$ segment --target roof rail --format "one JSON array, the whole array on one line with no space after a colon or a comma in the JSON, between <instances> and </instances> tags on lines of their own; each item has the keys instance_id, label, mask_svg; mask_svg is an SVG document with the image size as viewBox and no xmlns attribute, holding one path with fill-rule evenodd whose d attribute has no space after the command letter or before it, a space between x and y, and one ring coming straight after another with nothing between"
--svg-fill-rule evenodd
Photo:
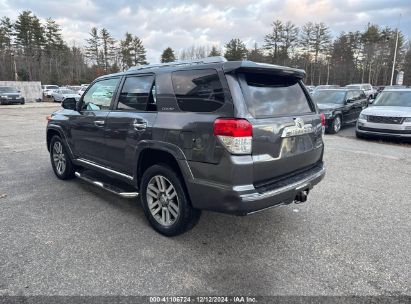
<instances>
[{"instance_id":1,"label":"roof rail","mask_svg":"<svg viewBox=\"0 0 411 304\"><path fill-rule=\"evenodd\" d=\"M154 64L135 66L129 68L128 71L139 70L168 67L178 66L189 65L201 64L214 63L220 63L228 61L222 56L215 56L213 57L208 57L200 59L191 60L183 61L168 62L166 63Z\"/></svg>"}]
</instances>

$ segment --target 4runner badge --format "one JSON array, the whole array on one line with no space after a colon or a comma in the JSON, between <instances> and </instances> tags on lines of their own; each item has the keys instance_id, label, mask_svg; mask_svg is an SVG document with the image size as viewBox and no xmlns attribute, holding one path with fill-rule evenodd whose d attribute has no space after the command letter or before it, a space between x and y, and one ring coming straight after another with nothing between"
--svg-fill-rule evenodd
<instances>
[{"instance_id":1,"label":"4runner badge","mask_svg":"<svg viewBox=\"0 0 411 304\"><path fill-rule=\"evenodd\" d=\"M295 126L289 126L284 128L281 137L285 138L287 137L291 137L306 134L311 133L313 132L313 128L311 124L305 124L302 118L295 118L294 121Z\"/></svg>"}]
</instances>

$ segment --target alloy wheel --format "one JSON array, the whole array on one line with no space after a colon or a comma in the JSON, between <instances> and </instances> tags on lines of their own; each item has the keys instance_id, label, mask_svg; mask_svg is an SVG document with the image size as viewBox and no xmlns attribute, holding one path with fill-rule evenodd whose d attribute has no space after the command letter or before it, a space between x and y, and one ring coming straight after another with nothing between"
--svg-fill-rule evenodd
<instances>
[{"instance_id":1,"label":"alloy wheel","mask_svg":"<svg viewBox=\"0 0 411 304\"><path fill-rule=\"evenodd\" d=\"M178 218L180 213L179 203L177 194L176 190L171 182L165 177L161 175L157 175L151 178L147 186L146 193L146 198L148 203L148 207L151 214L157 222L163 226L169 226L173 225Z\"/></svg>"},{"instance_id":2,"label":"alloy wheel","mask_svg":"<svg viewBox=\"0 0 411 304\"><path fill-rule=\"evenodd\" d=\"M335 133L337 133L341 128L341 120L339 116L337 116L334 120L334 125L333 123Z\"/></svg>"},{"instance_id":3,"label":"alloy wheel","mask_svg":"<svg viewBox=\"0 0 411 304\"><path fill-rule=\"evenodd\" d=\"M53 146L53 159L56 170L59 175L63 175L65 171L66 167L66 160L65 156L63 152L63 147L61 142L60 141L56 141Z\"/></svg>"}]
</instances>

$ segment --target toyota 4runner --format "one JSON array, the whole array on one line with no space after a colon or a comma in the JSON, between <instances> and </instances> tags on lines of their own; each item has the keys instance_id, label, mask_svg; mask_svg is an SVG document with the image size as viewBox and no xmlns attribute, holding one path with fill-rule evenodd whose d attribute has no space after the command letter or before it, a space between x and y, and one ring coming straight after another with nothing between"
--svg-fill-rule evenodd
<instances>
[{"instance_id":1,"label":"toyota 4runner","mask_svg":"<svg viewBox=\"0 0 411 304\"><path fill-rule=\"evenodd\" d=\"M47 144L54 172L58 178L65 180L76 176L123 197L141 197L144 212L153 228L164 235L171 236L186 232L198 221L202 209L240 215L245 215L283 204L304 202L310 189L324 177L323 154L324 149L322 137L325 120L319 113L302 82L304 71L290 68L247 61L229 62L221 57L210 57L203 60L134 67L125 72L103 76L95 80L77 102L73 99L65 99L62 104L63 109L55 112L49 118L47 129Z\"/></svg>"}]
</instances>

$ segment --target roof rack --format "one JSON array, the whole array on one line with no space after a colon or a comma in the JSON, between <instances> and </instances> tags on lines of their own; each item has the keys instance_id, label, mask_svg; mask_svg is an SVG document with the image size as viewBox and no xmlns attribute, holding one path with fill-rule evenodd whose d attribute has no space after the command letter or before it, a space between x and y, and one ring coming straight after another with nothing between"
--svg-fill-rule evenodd
<instances>
[{"instance_id":1,"label":"roof rack","mask_svg":"<svg viewBox=\"0 0 411 304\"><path fill-rule=\"evenodd\" d=\"M201 64L216 63L220 63L228 61L222 56L213 56L215 57L210 57L199 59L183 61L170 62L166 63L156 64L144 65L138 66L134 66L128 69L128 71L140 70L157 68L170 67L177 66L190 65Z\"/></svg>"}]
</instances>

